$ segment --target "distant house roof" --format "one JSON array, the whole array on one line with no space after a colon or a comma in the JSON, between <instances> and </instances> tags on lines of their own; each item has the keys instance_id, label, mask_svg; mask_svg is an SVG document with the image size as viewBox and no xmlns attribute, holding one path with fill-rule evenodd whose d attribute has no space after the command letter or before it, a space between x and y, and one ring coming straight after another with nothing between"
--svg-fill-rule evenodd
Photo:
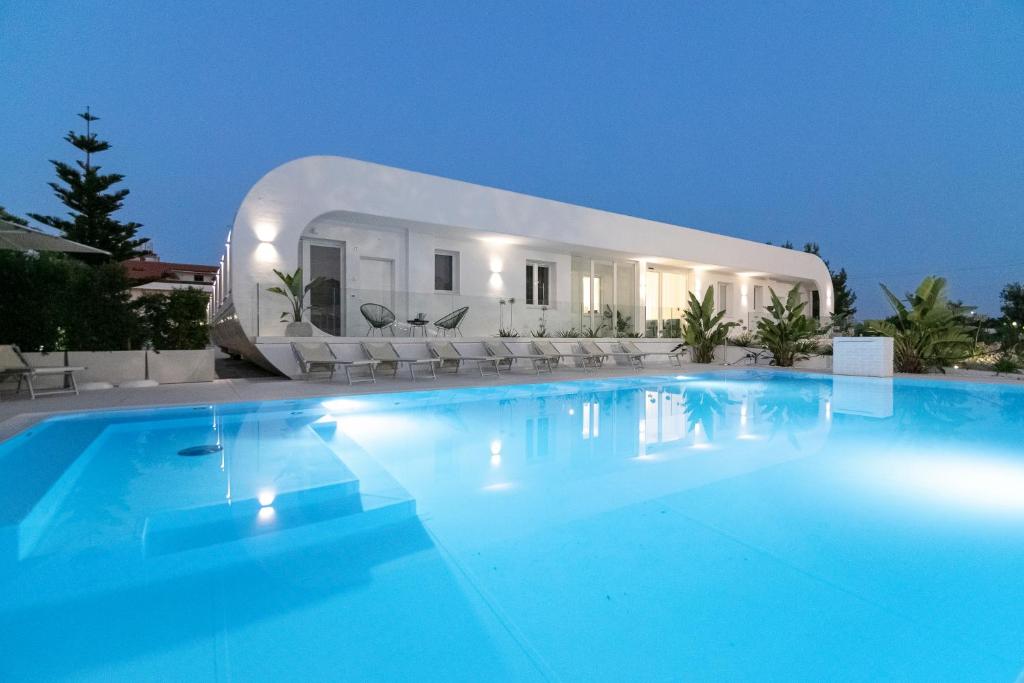
<instances>
[{"instance_id":1,"label":"distant house roof","mask_svg":"<svg viewBox=\"0 0 1024 683\"><path fill-rule=\"evenodd\" d=\"M12 250L24 252L31 251L41 251L110 256L109 252L37 230L5 220L0 220L0 249Z\"/></svg>"},{"instance_id":2,"label":"distant house roof","mask_svg":"<svg viewBox=\"0 0 1024 683\"><path fill-rule=\"evenodd\" d=\"M128 277L133 280L142 281L153 281L167 278L172 272L179 271L198 273L216 273L219 268L215 266L166 262L153 260L148 261L134 260L122 261Z\"/></svg>"}]
</instances>

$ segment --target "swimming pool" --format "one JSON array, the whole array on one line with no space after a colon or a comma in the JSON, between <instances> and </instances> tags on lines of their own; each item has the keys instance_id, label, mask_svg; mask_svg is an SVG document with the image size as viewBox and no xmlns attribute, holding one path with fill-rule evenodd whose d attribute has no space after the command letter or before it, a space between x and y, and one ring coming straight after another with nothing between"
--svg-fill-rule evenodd
<instances>
[{"instance_id":1,"label":"swimming pool","mask_svg":"<svg viewBox=\"0 0 1024 683\"><path fill-rule=\"evenodd\" d=\"M995 385L732 371L715 373L87 414L51 419L0 445L0 646L1 680L799 680L1014 680L1024 668L1024 390Z\"/></svg>"}]
</instances>

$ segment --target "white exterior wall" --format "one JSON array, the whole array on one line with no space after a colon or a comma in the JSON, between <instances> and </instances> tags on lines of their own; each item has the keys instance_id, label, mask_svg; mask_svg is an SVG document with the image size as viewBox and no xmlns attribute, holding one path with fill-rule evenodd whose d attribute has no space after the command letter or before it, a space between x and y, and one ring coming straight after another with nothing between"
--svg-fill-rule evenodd
<instances>
[{"instance_id":1,"label":"white exterior wall","mask_svg":"<svg viewBox=\"0 0 1024 683\"><path fill-rule=\"evenodd\" d=\"M284 326L278 320L286 302L264 291L276 280L272 270L294 271L300 264L300 240L305 237L346 242L346 301L360 288L359 257L371 256L395 261L395 291L411 293L399 318L419 312L428 305L417 298L418 294L433 294L434 249L459 252L460 276L458 296L470 304L467 334L494 334L498 326L498 297L516 297L512 325L525 334L540 321L540 308L525 305L525 260L532 259L555 264L551 309L546 313L548 329L571 326L571 254L640 262L641 281L647 264L691 269L685 283L690 290L731 282L730 318L748 323L753 302L752 285L763 284L767 303L769 286L783 297L793 282L801 282L807 299L812 288L820 291L822 318L832 311L831 280L822 260L810 254L676 226L596 210L339 157L309 157L290 162L270 172L253 187L238 210L216 286L216 302L211 311L214 322L236 322L247 337L280 335ZM356 306L347 307L348 334L365 334ZM440 316L444 299L432 298L434 309L424 311L433 319ZM497 279L492 264L501 261Z\"/></svg>"}]
</instances>

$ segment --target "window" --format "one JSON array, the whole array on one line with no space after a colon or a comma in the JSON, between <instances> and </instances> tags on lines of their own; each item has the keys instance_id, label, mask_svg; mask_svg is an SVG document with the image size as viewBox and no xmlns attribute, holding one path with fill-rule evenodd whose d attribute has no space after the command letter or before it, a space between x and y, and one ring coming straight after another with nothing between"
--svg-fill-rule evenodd
<instances>
[{"instance_id":1,"label":"window","mask_svg":"<svg viewBox=\"0 0 1024 683\"><path fill-rule=\"evenodd\" d=\"M456 252L444 251L435 251L435 262L434 289L437 291L444 291L453 292L457 289L458 255Z\"/></svg>"},{"instance_id":2,"label":"window","mask_svg":"<svg viewBox=\"0 0 1024 683\"><path fill-rule=\"evenodd\" d=\"M550 294L553 264L527 262L526 267L526 305L535 305L546 306L550 305Z\"/></svg>"},{"instance_id":3,"label":"window","mask_svg":"<svg viewBox=\"0 0 1024 683\"><path fill-rule=\"evenodd\" d=\"M725 312L727 315L730 314L730 293L731 288L729 283L718 283L718 309Z\"/></svg>"},{"instance_id":4,"label":"window","mask_svg":"<svg viewBox=\"0 0 1024 683\"><path fill-rule=\"evenodd\" d=\"M585 275L582 279L583 292L582 293L584 314L588 314L593 311L597 312L601 312L600 293L600 277L591 278Z\"/></svg>"},{"instance_id":5,"label":"window","mask_svg":"<svg viewBox=\"0 0 1024 683\"><path fill-rule=\"evenodd\" d=\"M193 277L193 281L196 282L203 282L204 280L204 276L200 274L194 274Z\"/></svg>"},{"instance_id":6,"label":"window","mask_svg":"<svg viewBox=\"0 0 1024 683\"><path fill-rule=\"evenodd\" d=\"M811 293L811 316L816 319L820 319L821 315L820 306L820 295L818 290L813 290Z\"/></svg>"},{"instance_id":7,"label":"window","mask_svg":"<svg viewBox=\"0 0 1024 683\"><path fill-rule=\"evenodd\" d=\"M764 307L764 297L763 286L757 285L753 287L753 311L761 311Z\"/></svg>"}]
</instances>

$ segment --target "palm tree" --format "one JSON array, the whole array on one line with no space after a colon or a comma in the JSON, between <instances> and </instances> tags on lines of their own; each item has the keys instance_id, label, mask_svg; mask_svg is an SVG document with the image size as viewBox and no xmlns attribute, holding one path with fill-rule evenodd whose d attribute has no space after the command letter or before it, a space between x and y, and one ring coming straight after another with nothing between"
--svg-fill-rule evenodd
<instances>
[{"instance_id":1,"label":"palm tree","mask_svg":"<svg viewBox=\"0 0 1024 683\"><path fill-rule=\"evenodd\" d=\"M893 294L884 284L880 285L894 311L895 315L887 320L870 322L867 327L875 333L894 338L894 365L897 372L922 373L932 369L941 370L969 356L972 348L972 337L967 328L959 319L956 312L949 304L946 294L946 279L928 275L915 291L906 296L906 303Z\"/></svg>"}]
</instances>

